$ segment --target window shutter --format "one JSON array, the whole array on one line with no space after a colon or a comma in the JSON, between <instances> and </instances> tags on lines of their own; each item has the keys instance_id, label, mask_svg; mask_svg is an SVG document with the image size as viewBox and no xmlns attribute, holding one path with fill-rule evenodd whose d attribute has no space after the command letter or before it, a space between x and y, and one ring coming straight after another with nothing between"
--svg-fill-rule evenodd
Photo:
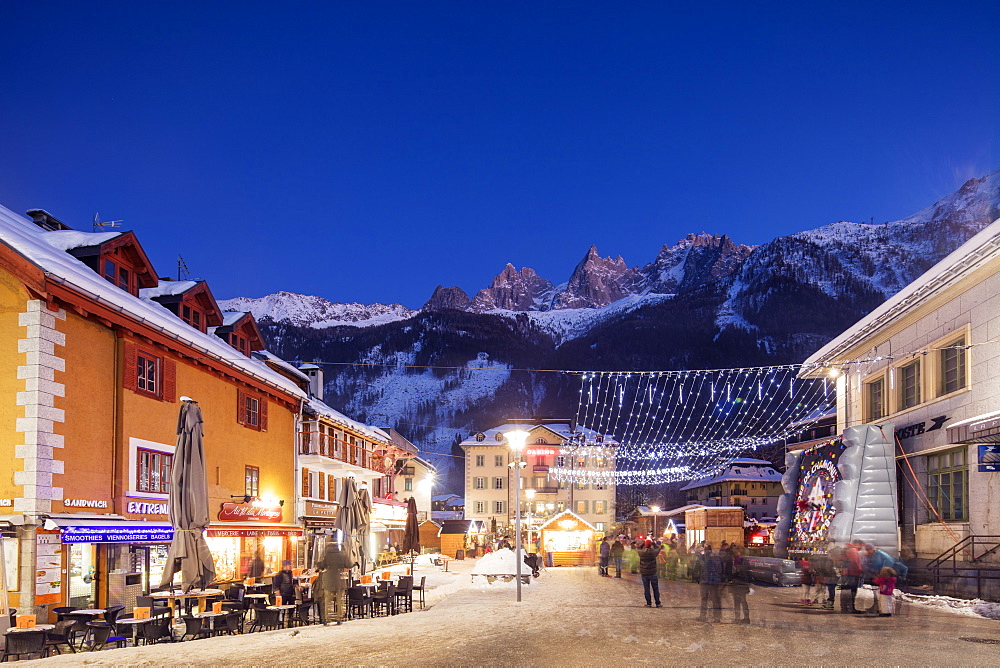
<instances>
[{"instance_id":1,"label":"window shutter","mask_svg":"<svg viewBox=\"0 0 1000 668\"><path fill-rule=\"evenodd\" d=\"M267 411L268 403L265 397L261 396L259 400L259 429L263 432L268 430L268 413Z\"/></svg>"},{"instance_id":2,"label":"window shutter","mask_svg":"<svg viewBox=\"0 0 1000 668\"><path fill-rule=\"evenodd\" d=\"M326 499L326 476L321 474L318 477L318 492L317 496L322 499Z\"/></svg>"},{"instance_id":3,"label":"window shutter","mask_svg":"<svg viewBox=\"0 0 1000 668\"><path fill-rule=\"evenodd\" d=\"M176 365L174 361L169 359L163 358L163 373L162 396L162 401L172 402L176 402Z\"/></svg>"},{"instance_id":4,"label":"window shutter","mask_svg":"<svg viewBox=\"0 0 1000 668\"><path fill-rule=\"evenodd\" d=\"M124 344L123 388L137 392L137 350L135 345L127 341Z\"/></svg>"},{"instance_id":5,"label":"window shutter","mask_svg":"<svg viewBox=\"0 0 1000 668\"><path fill-rule=\"evenodd\" d=\"M237 409L237 422L240 424L246 424L246 412L247 394L242 390L238 388Z\"/></svg>"},{"instance_id":6,"label":"window shutter","mask_svg":"<svg viewBox=\"0 0 1000 668\"><path fill-rule=\"evenodd\" d=\"M331 501L336 501L336 478L331 474L327 476L328 478L327 488L328 494L328 499Z\"/></svg>"},{"instance_id":7,"label":"window shutter","mask_svg":"<svg viewBox=\"0 0 1000 668\"><path fill-rule=\"evenodd\" d=\"M304 467L302 469L302 475L301 492L303 497L307 497L311 496L309 488L309 484L310 480L309 475L309 469Z\"/></svg>"}]
</instances>

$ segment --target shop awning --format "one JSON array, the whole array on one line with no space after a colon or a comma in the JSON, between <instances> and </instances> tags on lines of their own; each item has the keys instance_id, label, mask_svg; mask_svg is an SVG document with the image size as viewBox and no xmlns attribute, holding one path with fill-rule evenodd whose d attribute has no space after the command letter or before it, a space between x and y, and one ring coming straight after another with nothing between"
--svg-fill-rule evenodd
<instances>
[{"instance_id":1,"label":"shop awning","mask_svg":"<svg viewBox=\"0 0 1000 668\"><path fill-rule=\"evenodd\" d=\"M981 414L975 417L957 422L947 427L948 439L951 444L993 444L1000 443L1000 410Z\"/></svg>"},{"instance_id":2,"label":"shop awning","mask_svg":"<svg viewBox=\"0 0 1000 668\"><path fill-rule=\"evenodd\" d=\"M120 516L110 515L88 515L54 514L44 519L44 528L50 530L59 529L62 543L124 543L147 542L170 542L174 529L167 523L130 520Z\"/></svg>"},{"instance_id":3,"label":"shop awning","mask_svg":"<svg viewBox=\"0 0 1000 668\"><path fill-rule=\"evenodd\" d=\"M206 532L206 537L274 537L297 536L303 535L303 529L300 525L280 524L255 524L249 525L210 524Z\"/></svg>"}]
</instances>

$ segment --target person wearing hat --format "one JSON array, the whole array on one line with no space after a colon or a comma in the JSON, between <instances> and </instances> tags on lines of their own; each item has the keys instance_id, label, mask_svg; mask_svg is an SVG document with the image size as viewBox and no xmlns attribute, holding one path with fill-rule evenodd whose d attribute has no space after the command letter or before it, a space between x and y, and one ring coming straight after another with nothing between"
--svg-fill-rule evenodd
<instances>
[{"instance_id":1,"label":"person wearing hat","mask_svg":"<svg viewBox=\"0 0 1000 668\"><path fill-rule=\"evenodd\" d=\"M274 593L281 596L283 604L294 604L296 599L295 594L295 582L292 573L292 562L288 560L284 560L280 571L272 578L272 586Z\"/></svg>"}]
</instances>

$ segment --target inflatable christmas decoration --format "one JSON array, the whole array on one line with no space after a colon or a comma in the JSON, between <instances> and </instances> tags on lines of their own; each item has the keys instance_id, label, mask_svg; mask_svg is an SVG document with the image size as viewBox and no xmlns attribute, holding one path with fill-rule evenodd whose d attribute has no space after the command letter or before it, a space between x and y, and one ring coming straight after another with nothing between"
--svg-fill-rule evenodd
<instances>
[{"instance_id":1,"label":"inflatable christmas decoration","mask_svg":"<svg viewBox=\"0 0 1000 668\"><path fill-rule=\"evenodd\" d=\"M786 454L786 471L782 480L784 492L778 500L779 519L775 535L775 556L790 557L826 552L831 543L842 544L852 541L861 541L879 548L893 556L898 556L896 467L894 458L893 429L891 425L862 425L846 429L842 437L801 451Z\"/></svg>"}]
</instances>

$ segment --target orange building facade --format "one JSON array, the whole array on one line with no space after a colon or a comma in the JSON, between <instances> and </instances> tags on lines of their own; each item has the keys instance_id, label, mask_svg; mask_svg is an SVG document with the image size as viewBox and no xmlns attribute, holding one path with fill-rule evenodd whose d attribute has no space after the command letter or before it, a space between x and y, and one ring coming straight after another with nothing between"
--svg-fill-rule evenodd
<instances>
[{"instance_id":1,"label":"orange building facade","mask_svg":"<svg viewBox=\"0 0 1000 668\"><path fill-rule=\"evenodd\" d=\"M81 233L38 211L33 222L0 207L0 459L7 471L0 475L0 528L4 536L5 570L10 606L45 617L52 606L126 606L159 584L171 532L167 515L170 474L181 396L196 400L202 408L212 521L207 534L221 581L279 570L281 559L300 557L302 529L296 518L295 437L307 391L298 378L252 353L262 347L244 313L216 336L225 323L203 282L160 282L132 233Z\"/></svg>"}]
</instances>

